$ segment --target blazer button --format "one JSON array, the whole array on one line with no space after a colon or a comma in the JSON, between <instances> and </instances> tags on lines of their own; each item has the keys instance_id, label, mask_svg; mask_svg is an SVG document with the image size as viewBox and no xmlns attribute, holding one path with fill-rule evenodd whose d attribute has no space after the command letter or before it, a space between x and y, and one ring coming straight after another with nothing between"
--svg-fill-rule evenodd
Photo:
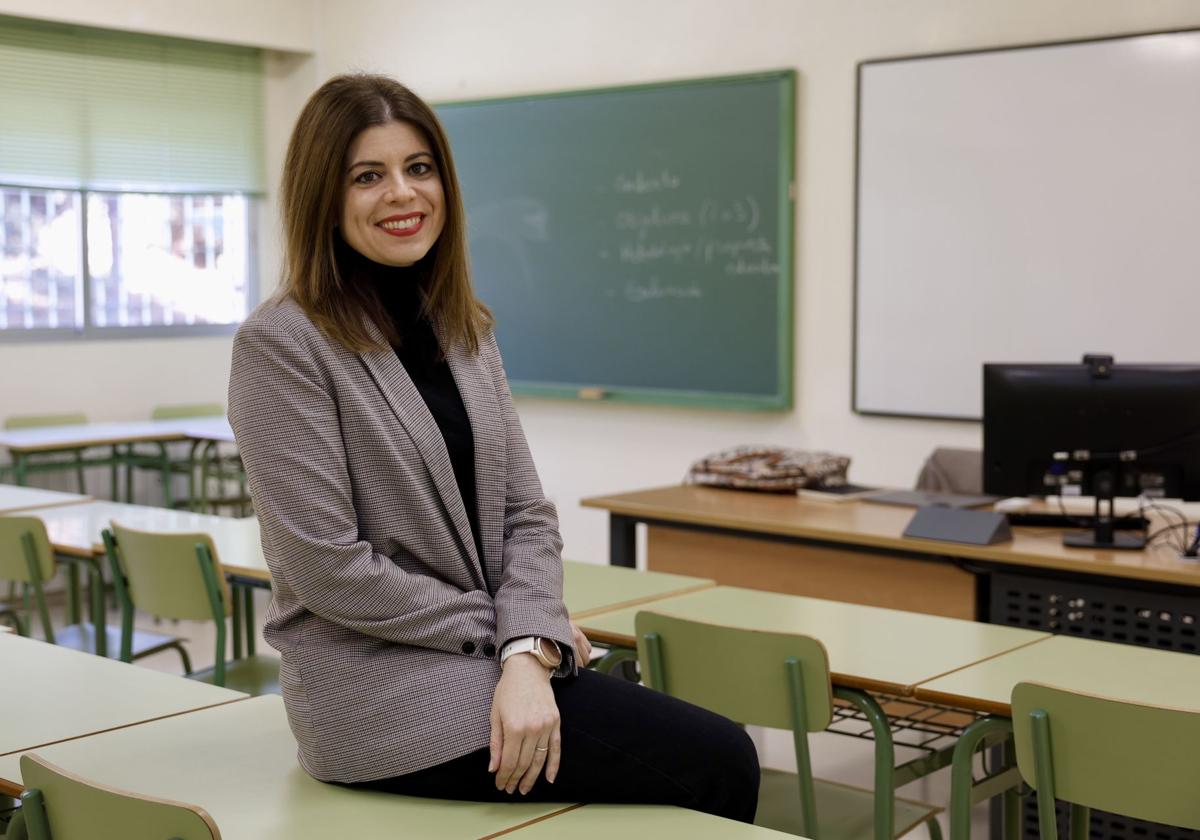
<instances>
[{"instance_id":1,"label":"blazer button","mask_svg":"<svg viewBox=\"0 0 1200 840\"><path fill-rule=\"evenodd\" d=\"M491 658L495 657L496 653L496 649L494 645L490 643L488 643L483 646L483 653L486 657Z\"/></svg>"},{"instance_id":2,"label":"blazer button","mask_svg":"<svg viewBox=\"0 0 1200 840\"><path fill-rule=\"evenodd\" d=\"M462 645L461 649L464 654L469 655L473 654L475 650L475 646L473 642L469 641L465 641Z\"/></svg>"}]
</instances>

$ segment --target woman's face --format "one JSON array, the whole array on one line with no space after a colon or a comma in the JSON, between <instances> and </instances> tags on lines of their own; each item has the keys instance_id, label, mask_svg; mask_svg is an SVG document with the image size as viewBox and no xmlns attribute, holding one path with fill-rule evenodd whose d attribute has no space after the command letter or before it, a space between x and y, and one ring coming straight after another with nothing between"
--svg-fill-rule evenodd
<instances>
[{"instance_id":1,"label":"woman's face","mask_svg":"<svg viewBox=\"0 0 1200 840\"><path fill-rule=\"evenodd\" d=\"M410 124L398 121L368 128L354 139L347 154L340 224L343 239L357 251L375 262L395 267L411 266L425 256L434 245L443 228L445 215L442 183L431 149L422 132Z\"/></svg>"}]
</instances>

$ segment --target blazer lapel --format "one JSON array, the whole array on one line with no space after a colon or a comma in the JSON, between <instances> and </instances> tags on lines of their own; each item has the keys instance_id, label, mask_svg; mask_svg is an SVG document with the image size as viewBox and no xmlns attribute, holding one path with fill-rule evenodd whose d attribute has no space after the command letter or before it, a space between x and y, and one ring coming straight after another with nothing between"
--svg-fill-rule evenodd
<instances>
[{"instance_id":1,"label":"blazer lapel","mask_svg":"<svg viewBox=\"0 0 1200 840\"><path fill-rule=\"evenodd\" d=\"M483 588L487 587L467 516L442 434L422 397L393 350L372 322L367 323L372 336L383 345L381 349L360 353L360 357L401 424L412 440L427 469L433 484L452 523L471 570L472 579Z\"/></svg>"},{"instance_id":2,"label":"blazer lapel","mask_svg":"<svg viewBox=\"0 0 1200 840\"><path fill-rule=\"evenodd\" d=\"M470 420L474 442L477 512L484 555L483 562L489 592L494 592L500 583L503 569L503 527L506 492L506 442L501 413L494 382L480 354L470 354L458 343L446 350L447 360ZM438 326L437 333L442 346L446 344L443 331Z\"/></svg>"}]
</instances>

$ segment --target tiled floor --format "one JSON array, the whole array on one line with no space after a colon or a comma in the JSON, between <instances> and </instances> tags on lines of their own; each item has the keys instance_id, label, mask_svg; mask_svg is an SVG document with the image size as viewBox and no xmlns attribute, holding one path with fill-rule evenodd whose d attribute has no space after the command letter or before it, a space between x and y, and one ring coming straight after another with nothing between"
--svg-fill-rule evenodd
<instances>
[{"instance_id":1,"label":"tiled floor","mask_svg":"<svg viewBox=\"0 0 1200 840\"><path fill-rule=\"evenodd\" d=\"M820 733L811 737L814 772L820 777L868 788L872 785L873 742L829 733ZM215 648L215 631L212 622L168 621L155 622L152 617L139 615L135 623L138 628L176 634L184 638L195 668L206 668L213 664ZM753 727L749 730L757 745L763 765L793 771L795 766L790 733ZM944 770L931 777L913 783L899 790L900 796L946 806L949 798L949 771ZM180 659L174 651L170 650L139 660L137 665L174 673L182 673ZM255 599L259 652L272 652L261 635L262 622L270 597L266 590L256 590ZM973 812L973 837L987 837L986 805L978 805ZM897 762L901 763L918 755L918 751L897 747ZM52 607L52 619L57 627L63 623L65 610L60 604ZM919 827L910 835L917 840L924 840L927 830ZM948 821L943 813L941 820L943 834L948 837ZM118 613L110 611L110 622L119 622Z\"/></svg>"}]
</instances>

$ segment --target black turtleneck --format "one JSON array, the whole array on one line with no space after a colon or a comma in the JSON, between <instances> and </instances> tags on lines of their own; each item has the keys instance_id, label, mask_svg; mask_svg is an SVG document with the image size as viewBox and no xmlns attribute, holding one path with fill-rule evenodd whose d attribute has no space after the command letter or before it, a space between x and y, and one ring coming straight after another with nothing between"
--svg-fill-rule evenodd
<instances>
[{"instance_id":1,"label":"black turtleneck","mask_svg":"<svg viewBox=\"0 0 1200 840\"><path fill-rule=\"evenodd\" d=\"M433 417L443 437L461 497L467 514L478 555L483 558L477 510L473 433L465 407L449 366L444 357L430 321L422 312L422 296L419 270L385 266L369 260L343 244L338 253L340 266L353 272L356 282L370 282L375 286L400 338L394 350Z\"/></svg>"}]
</instances>

